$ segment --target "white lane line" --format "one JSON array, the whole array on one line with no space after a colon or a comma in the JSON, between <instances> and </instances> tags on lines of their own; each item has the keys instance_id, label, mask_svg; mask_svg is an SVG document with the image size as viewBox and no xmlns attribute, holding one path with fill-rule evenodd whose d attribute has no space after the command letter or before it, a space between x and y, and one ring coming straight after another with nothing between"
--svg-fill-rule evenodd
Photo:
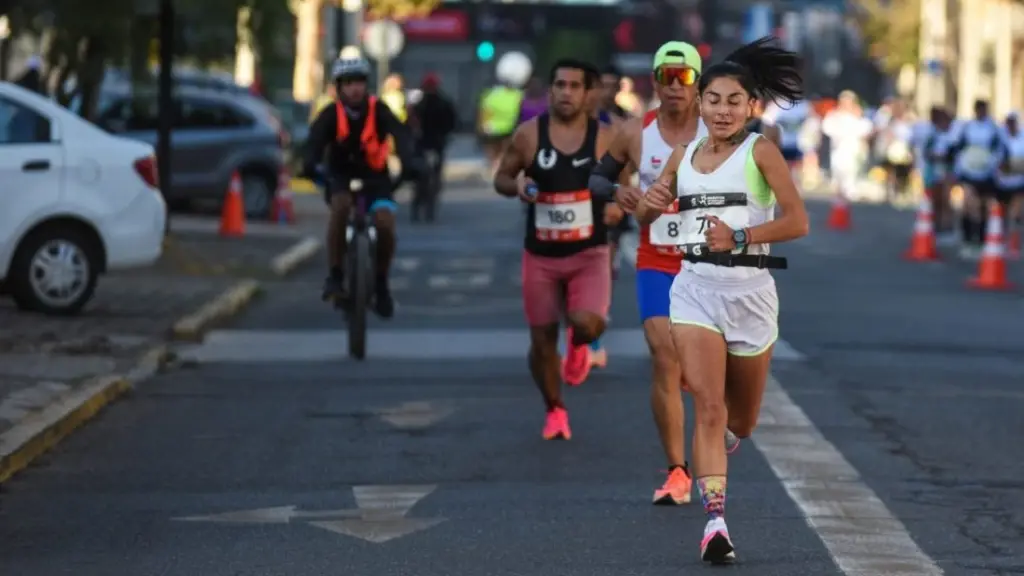
<instances>
[{"instance_id":1,"label":"white lane line","mask_svg":"<svg viewBox=\"0 0 1024 576\"><path fill-rule=\"evenodd\" d=\"M824 544L839 569L848 576L943 576L943 570L916 545L906 528L863 481L858 473L839 451L828 441L772 376L763 399L760 424L752 437L754 445L766 458L773 472Z\"/></svg>"}]
</instances>

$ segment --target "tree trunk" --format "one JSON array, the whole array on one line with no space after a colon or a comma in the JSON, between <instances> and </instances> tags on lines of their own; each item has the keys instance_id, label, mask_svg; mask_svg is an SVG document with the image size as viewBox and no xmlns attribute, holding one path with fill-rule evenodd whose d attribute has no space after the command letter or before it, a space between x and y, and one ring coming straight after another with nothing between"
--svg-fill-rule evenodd
<instances>
[{"instance_id":1,"label":"tree trunk","mask_svg":"<svg viewBox=\"0 0 1024 576\"><path fill-rule=\"evenodd\" d=\"M297 27L297 40L295 68L293 82L294 87L293 94L295 100L302 102L312 102L319 94L319 90L322 83L322 66L320 34L323 0L301 0L296 7Z\"/></svg>"}]
</instances>

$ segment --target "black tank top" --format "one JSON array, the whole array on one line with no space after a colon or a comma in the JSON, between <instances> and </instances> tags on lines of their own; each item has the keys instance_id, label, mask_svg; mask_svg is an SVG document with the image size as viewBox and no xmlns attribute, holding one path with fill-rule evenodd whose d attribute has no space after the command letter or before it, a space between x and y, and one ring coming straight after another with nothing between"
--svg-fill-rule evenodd
<instances>
[{"instance_id":1,"label":"black tank top","mask_svg":"<svg viewBox=\"0 0 1024 576\"><path fill-rule=\"evenodd\" d=\"M537 154L524 173L538 185L539 193L537 202L528 205L525 244L525 250L532 254L548 257L568 257L589 248L608 244L607 229L603 221L605 202L592 199L588 187L589 176L596 163L596 145L599 123L595 118L588 121L586 136L580 149L570 154L556 150L552 144L549 135L550 116L546 113L538 116L538 143Z\"/></svg>"}]
</instances>

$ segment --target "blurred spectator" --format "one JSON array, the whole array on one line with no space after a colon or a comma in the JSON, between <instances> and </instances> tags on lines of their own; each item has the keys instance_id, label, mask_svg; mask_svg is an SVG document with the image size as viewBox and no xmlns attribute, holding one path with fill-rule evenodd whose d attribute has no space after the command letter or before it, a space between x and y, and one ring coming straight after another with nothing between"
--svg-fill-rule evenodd
<instances>
[{"instance_id":1,"label":"blurred spectator","mask_svg":"<svg viewBox=\"0 0 1024 576\"><path fill-rule=\"evenodd\" d=\"M615 104L620 107L633 117L640 117L644 112L644 107L642 99L636 94L633 80L628 77L623 77L619 84L619 89L614 99Z\"/></svg>"},{"instance_id":2,"label":"blurred spectator","mask_svg":"<svg viewBox=\"0 0 1024 576\"><path fill-rule=\"evenodd\" d=\"M533 77L527 84L524 93L524 97L521 105L519 119L520 124L529 120L547 111L549 98L543 82L538 77Z\"/></svg>"},{"instance_id":3,"label":"blurred spectator","mask_svg":"<svg viewBox=\"0 0 1024 576\"><path fill-rule=\"evenodd\" d=\"M26 69L22 74L14 83L20 86L37 93L43 93L43 84L41 68L42 66L41 57L34 55L29 57L26 63Z\"/></svg>"},{"instance_id":4,"label":"blurred spectator","mask_svg":"<svg viewBox=\"0 0 1024 576\"><path fill-rule=\"evenodd\" d=\"M398 74L391 74L386 79L382 87L380 98L391 110L394 114L401 122L405 123L407 119L407 111L402 77Z\"/></svg>"}]
</instances>

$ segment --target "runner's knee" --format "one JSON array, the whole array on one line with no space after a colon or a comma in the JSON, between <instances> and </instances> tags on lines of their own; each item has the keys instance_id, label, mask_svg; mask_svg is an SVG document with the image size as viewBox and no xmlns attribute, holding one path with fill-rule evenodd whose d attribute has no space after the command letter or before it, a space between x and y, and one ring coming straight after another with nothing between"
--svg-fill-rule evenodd
<instances>
[{"instance_id":1,"label":"runner's knee","mask_svg":"<svg viewBox=\"0 0 1024 576\"><path fill-rule=\"evenodd\" d=\"M591 312L570 312L568 315L569 322L573 329L574 338L580 342L589 343L598 339L604 330L605 326L605 320L600 316Z\"/></svg>"},{"instance_id":2,"label":"runner's knee","mask_svg":"<svg viewBox=\"0 0 1024 576\"><path fill-rule=\"evenodd\" d=\"M648 339L654 373L654 386L665 392L678 392L678 362L675 351L669 336L665 333L664 337L657 337L653 339Z\"/></svg>"},{"instance_id":3,"label":"runner's knee","mask_svg":"<svg viewBox=\"0 0 1024 576\"><path fill-rule=\"evenodd\" d=\"M692 390L692 395L694 403L694 410L696 422L704 426L715 428L725 428L727 423L728 413L724 397L720 396L716 397L697 390Z\"/></svg>"}]
</instances>

